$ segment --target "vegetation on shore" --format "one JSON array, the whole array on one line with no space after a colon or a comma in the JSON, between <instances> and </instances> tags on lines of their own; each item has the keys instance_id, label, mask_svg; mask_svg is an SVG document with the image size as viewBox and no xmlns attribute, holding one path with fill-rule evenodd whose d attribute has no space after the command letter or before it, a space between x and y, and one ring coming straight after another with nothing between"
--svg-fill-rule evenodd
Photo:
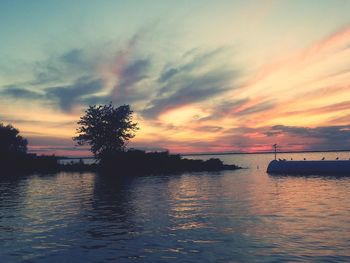
<instances>
[{"instance_id":1,"label":"vegetation on shore","mask_svg":"<svg viewBox=\"0 0 350 263\"><path fill-rule=\"evenodd\" d=\"M128 105L117 107L110 104L101 106L90 106L85 112L78 122L77 136L72 138L80 145L88 144L97 162L93 164L86 164L82 161L75 163L61 164L56 156L39 156L27 153L27 140L20 136L18 130L10 125L5 126L0 123L0 164L3 171L31 173L35 172L40 173L48 173L62 171L100 171L104 173L119 174L139 174L175 173L186 172L213 171L240 169L235 165L226 165L219 159L213 158L205 161L201 160L186 159L177 154L169 154L169 152L147 152L140 150L130 149L126 149L128 141L135 136L135 132L139 129L137 123L133 122L133 113Z\"/></svg>"},{"instance_id":2,"label":"vegetation on shore","mask_svg":"<svg viewBox=\"0 0 350 263\"><path fill-rule=\"evenodd\" d=\"M31 154L15 155L10 158L7 158L6 162L0 160L0 164L4 173L11 173L15 172L22 173L53 173L61 171L74 172L97 171L107 174L123 175L130 174L138 175L149 174L170 173L193 172L210 171L233 170L241 168L235 165L225 165L220 159L214 158L207 160L199 160L182 158L179 154L170 154L167 152L147 152L139 150L128 150L130 151L121 152L106 159L101 163L86 164L82 161L73 163L73 162L64 164L59 162L58 158L54 156L39 156Z\"/></svg>"}]
</instances>

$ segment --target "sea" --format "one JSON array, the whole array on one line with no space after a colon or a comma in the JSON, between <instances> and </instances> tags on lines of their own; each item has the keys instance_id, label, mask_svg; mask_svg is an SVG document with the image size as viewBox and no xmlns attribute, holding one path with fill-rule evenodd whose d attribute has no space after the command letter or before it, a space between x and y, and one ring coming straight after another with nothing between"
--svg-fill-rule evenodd
<instances>
[{"instance_id":1,"label":"sea","mask_svg":"<svg viewBox=\"0 0 350 263\"><path fill-rule=\"evenodd\" d=\"M274 154L232 154L228 155L216 155L186 156L199 159L219 158L228 164L237 164L245 169L232 171L153 175L137 177L119 175L117 163L115 176L108 177L93 173L62 172L48 175L0 176L0 262L198 262L350 262L350 177L337 175L321 176L284 175L280 176L266 174L267 164L274 158ZM277 158L298 160L345 159L350 159L350 152L318 152L314 153L279 153Z\"/></svg>"}]
</instances>

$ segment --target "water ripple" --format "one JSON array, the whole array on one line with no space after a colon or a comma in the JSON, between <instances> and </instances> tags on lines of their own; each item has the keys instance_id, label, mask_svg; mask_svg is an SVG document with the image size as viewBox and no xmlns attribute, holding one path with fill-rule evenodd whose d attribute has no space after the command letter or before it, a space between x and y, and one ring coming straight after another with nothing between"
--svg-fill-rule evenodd
<instances>
[{"instance_id":1,"label":"water ripple","mask_svg":"<svg viewBox=\"0 0 350 263\"><path fill-rule=\"evenodd\" d=\"M262 170L248 169L234 172L186 174L180 175L132 178L113 180L91 173L63 173L47 176L31 176L20 178L5 179L0 181L0 257L2 262L59 262L72 260L86 262L182 262L238 262L321 261L346 262L350 261L350 202L350 178L298 177L270 177ZM263 167L266 160L261 158L259 166ZM252 159L251 167L258 167Z\"/></svg>"}]
</instances>

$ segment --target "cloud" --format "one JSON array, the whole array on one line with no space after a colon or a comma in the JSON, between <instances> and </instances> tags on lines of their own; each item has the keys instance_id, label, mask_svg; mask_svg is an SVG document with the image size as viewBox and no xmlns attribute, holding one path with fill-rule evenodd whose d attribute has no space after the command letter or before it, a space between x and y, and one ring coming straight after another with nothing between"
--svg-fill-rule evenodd
<instances>
[{"instance_id":1,"label":"cloud","mask_svg":"<svg viewBox=\"0 0 350 263\"><path fill-rule=\"evenodd\" d=\"M330 121L330 123L339 124L345 124L349 122L350 118L350 114L346 114L335 118Z\"/></svg>"},{"instance_id":2,"label":"cloud","mask_svg":"<svg viewBox=\"0 0 350 263\"><path fill-rule=\"evenodd\" d=\"M292 135L299 136L319 138L333 138L342 140L346 140L350 139L350 125L336 126L325 126L312 128L306 127L293 126L275 125L276 126L272 126L270 130L274 133L287 133Z\"/></svg>"},{"instance_id":3,"label":"cloud","mask_svg":"<svg viewBox=\"0 0 350 263\"><path fill-rule=\"evenodd\" d=\"M42 146L46 146L67 147L74 147L74 143L71 138L63 138L50 136L44 135L29 135L28 137L29 145L33 147Z\"/></svg>"},{"instance_id":4,"label":"cloud","mask_svg":"<svg viewBox=\"0 0 350 263\"><path fill-rule=\"evenodd\" d=\"M146 74L150 66L150 60L146 59L140 59L135 61L134 61L128 65L123 70L121 75L122 77L117 86L118 87L123 87L123 88L134 85L134 84L143 79L147 77L147 75Z\"/></svg>"},{"instance_id":5,"label":"cloud","mask_svg":"<svg viewBox=\"0 0 350 263\"><path fill-rule=\"evenodd\" d=\"M57 122L59 121L53 121L25 119L13 117L7 117L0 115L0 122L10 123L13 124L17 125L18 124L26 124L42 126L48 127L59 128L66 127L70 127L74 126L76 122L74 121L63 121ZM26 134L30 134L32 132L26 132Z\"/></svg>"},{"instance_id":6,"label":"cloud","mask_svg":"<svg viewBox=\"0 0 350 263\"><path fill-rule=\"evenodd\" d=\"M269 137L273 136L282 135L292 136L291 137L303 139L307 138L311 142L316 139L317 143L312 143L303 146L307 149L314 150L345 149L349 149L350 137L350 125L334 126L324 126L311 128L307 127L291 126L277 125L270 128L270 129L264 133Z\"/></svg>"},{"instance_id":7,"label":"cloud","mask_svg":"<svg viewBox=\"0 0 350 263\"><path fill-rule=\"evenodd\" d=\"M81 66L85 64L86 60L85 61L82 49L72 49L65 53L60 56L60 60L65 63L68 64Z\"/></svg>"},{"instance_id":8,"label":"cloud","mask_svg":"<svg viewBox=\"0 0 350 263\"><path fill-rule=\"evenodd\" d=\"M136 60L125 62L125 65L119 70L116 83L115 83L111 92L106 95L92 96L87 97L83 100L85 104L89 105L96 104L103 104L111 101L116 104L132 104L136 102L141 100L145 100L149 97L150 93L146 85L141 85L141 82L149 77L148 74L150 70L152 64L150 59L136 59Z\"/></svg>"},{"instance_id":9,"label":"cloud","mask_svg":"<svg viewBox=\"0 0 350 263\"><path fill-rule=\"evenodd\" d=\"M193 49L182 56L180 62L167 63L165 67L152 52L145 55L144 41L148 30L142 29L134 34L130 39L121 45L113 41L113 45L104 43L105 47L74 48L57 55L52 55L45 60L35 63L34 80L22 84L26 88L8 90L5 96L29 100L38 100L46 105L49 103L67 113L80 106L106 103L111 101L115 104L130 104L146 118L155 118L163 112L184 105L205 101L219 95L228 90L238 88L234 81L239 72L223 64L227 56L228 48L220 48L208 50Z\"/></svg>"},{"instance_id":10,"label":"cloud","mask_svg":"<svg viewBox=\"0 0 350 263\"><path fill-rule=\"evenodd\" d=\"M59 104L62 109L68 109L72 108L72 104L81 104L86 105L106 103L111 101L116 104L131 104L137 101L146 99L150 93L145 85L141 85L143 80L149 79L149 75L152 65L152 61L150 57L145 57L136 52L141 48L140 41L145 34L141 30L133 35L126 43L120 46L115 42L113 48L106 44L102 53L96 50L82 49L73 49L66 52L54 60L52 70L50 70L50 63L46 64L46 71L45 78L49 80L51 72L54 81L56 73L61 73L71 82L78 82L82 76L91 76L91 79L103 79L106 88L98 94L91 93L89 96L82 95L80 99L70 99L64 104L63 98L70 97L73 88L63 89L59 85L60 89L51 90L50 94L62 99L58 100ZM77 93L83 89L74 88ZM73 94L73 98L79 95ZM77 86L76 83L71 86Z\"/></svg>"},{"instance_id":11,"label":"cloud","mask_svg":"<svg viewBox=\"0 0 350 263\"><path fill-rule=\"evenodd\" d=\"M248 97L243 99L231 100L226 100L219 102L213 107L210 110L210 112L208 116L199 119L199 121L203 121L218 120L223 118L227 116L231 116L232 111L234 111L249 101Z\"/></svg>"},{"instance_id":12,"label":"cloud","mask_svg":"<svg viewBox=\"0 0 350 263\"><path fill-rule=\"evenodd\" d=\"M103 87L103 81L100 79L91 79L84 77L86 78L81 78L75 81L73 84L62 86L49 87L38 92L30 89L21 88L16 86L7 86L2 90L0 91L0 95L11 99L20 100L34 101L35 100L43 102L46 101L53 101L61 110L65 112L69 112L77 105L85 103L86 98L100 91Z\"/></svg>"},{"instance_id":13,"label":"cloud","mask_svg":"<svg viewBox=\"0 0 350 263\"><path fill-rule=\"evenodd\" d=\"M337 103L319 107L315 107L313 108L300 110L287 112L286 111L285 115L298 114L311 114L313 115L325 113L334 112L346 110L350 108L350 101L343 101L338 103Z\"/></svg>"},{"instance_id":14,"label":"cloud","mask_svg":"<svg viewBox=\"0 0 350 263\"><path fill-rule=\"evenodd\" d=\"M54 107L58 107L65 112L69 112L77 106L89 104L96 104L105 103L111 101L117 104L131 104L137 101L146 99L150 94L146 86L140 84L149 77L152 62L149 57L143 57L136 52L137 49L141 49L139 41L144 35L144 30L134 34L125 44L121 46L114 42L109 44L101 44L103 48L101 46L90 48L74 48L57 55L52 55L44 60L35 62L32 66L33 69L34 79L29 81L25 81L19 85L10 85L0 88L0 94L11 99L21 99L30 101L37 100L42 103L51 102Z\"/></svg>"},{"instance_id":15,"label":"cloud","mask_svg":"<svg viewBox=\"0 0 350 263\"><path fill-rule=\"evenodd\" d=\"M162 98L157 98L151 101L151 107L147 108L143 113L145 117L155 117L159 115L163 112L185 105L198 102L203 101L219 94L225 91L229 88L233 88L229 84L232 77L233 72L211 72L207 74L202 76L189 76L178 83L173 85L174 91L169 95ZM164 92L171 91L169 86L161 90L158 94L158 96L162 97L162 91Z\"/></svg>"},{"instance_id":16,"label":"cloud","mask_svg":"<svg viewBox=\"0 0 350 263\"><path fill-rule=\"evenodd\" d=\"M26 99L33 100L42 99L44 95L38 92L27 89L22 88L12 85L8 86L6 86L0 93L2 96L9 97L15 99Z\"/></svg>"},{"instance_id":17,"label":"cloud","mask_svg":"<svg viewBox=\"0 0 350 263\"><path fill-rule=\"evenodd\" d=\"M197 48L189 51L184 54L183 58L191 56L190 61L184 64L169 66L165 68L158 79L159 83L165 83L173 77L177 75L181 75L182 73L191 72L198 70L208 65L212 64L223 54L228 51L223 48L219 48L205 52L197 53L200 50Z\"/></svg>"},{"instance_id":18,"label":"cloud","mask_svg":"<svg viewBox=\"0 0 350 263\"><path fill-rule=\"evenodd\" d=\"M236 111L235 114L239 116L253 114L263 112L271 109L276 105L272 102L270 101L266 101L264 102L258 103L254 105L241 110Z\"/></svg>"},{"instance_id":19,"label":"cloud","mask_svg":"<svg viewBox=\"0 0 350 263\"><path fill-rule=\"evenodd\" d=\"M148 74L150 70L151 66L151 59L138 59L128 62L120 71L118 80L116 84L114 85L112 93L112 98L117 101L123 103L128 103L132 102L136 100L144 99L146 95L144 90L135 86L143 80L148 78Z\"/></svg>"},{"instance_id":20,"label":"cloud","mask_svg":"<svg viewBox=\"0 0 350 263\"><path fill-rule=\"evenodd\" d=\"M95 53L97 52L92 50L76 49L71 49L59 55L49 57L48 59L41 61L35 63L34 71L34 80L27 84L34 85L38 85L43 86L51 85L54 83L60 83L69 81L73 81L84 76L95 76L97 71L98 66L103 63L104 59L102 55Z\"/></svg>"},{"instance_id":21,"label":"cloud","mask_svg":"<svg viewBox=\"0 0 350 263\"><path fill-rule=\"evenodd\" d=\"M271 101L266 101L258 102L256 99L255 101L249 98L245 98L239 99L229 101L227 100L220 102L213 106L209 115L205 117L199 119L199 121L208 121L212 120L217 121L223 118L227 117L231 117L236 119L239 118L243 118L249 115L262 112L267 111L275 107L275 103Z\"/></svg>"},{"instance_id":22,"label":"cloud","mask_svg":"<svg viewBox=\"0 0 350 263\"><path fill-rule=\"evenodd\" d=\"M199 126L194 129L201 132L208 132L213 133L218 132L223 130L223 127L219 126L207 125L202 125L204 126Z\"/></svg>"},{"instance_id":23,"label":"cloud","mask_svg":"<svg viewBox=\"0 0 350 263\"><path fill-rule=\"evenodd\" d=\"M29 152L33 152L41 154L54 154L60 156L92 156L88 148L89 147L76 147L74 143L71 138L63 138L51 136L31 134L27 137L29 142L28 146Z\"/></svg>"},{"instance_id":24,"label":"cloud","mask_svg":"<svg viewBox=\"0 0 350 263\"><path fill-rule=\"evenodd\" d=\"M171 68L167 70L162 73L159 79L159 82L165 82L169 79L175 75L179 72L179 69L173 68Z\"/></svg>"},{"instance_id":25,"label":"cloud","mask_svg":"<svg viewBox=\"0 0 350 263\"><path fill-rule=\"evenodd\" d=\"M91 80L87 78L82 78L77 80L74 84L65 86L53 87L46 89L46 97L56 102L59 107L62 111L69 112L74 108L74 106L82 102L84 97L91 95L99 91L103 88L103 81L100 79Z\"/></svg>"},{"instance_id":26,"label":"cloud","mask_svg":"<svg viewBox=\"0 0 350 263\"><path fill-rule=\"evenodd\" d=\"M245 152L266 151L272 151L272 145L276 143L279 145L279 149L285 151L316 150L348 150L350 143L350 125L332 126L323 126L311 128L298 126L292 126L277 125L273 126L264 126L255 128L243 126L239 126L234 128L221 129L212 140L201 140L183 141L175 143L168 142L170 146L176 149L182 149L185 151L215 151L221 152L226 151Z\"/></svg>"},{"instance_id":27,"label":"cloud","mask_svg":"<svg viewBox=\"0 0 350 263\"><path fill-rule=\"evenodd\" d=\"M231 90L238 87L234 84L235 77L239 76L237 71L223 66L217 66L218 60L217 56L223 52L220 48L194 57L189 63L175 67L171 67L163 71L158 79L158 81L161 87L156 94L155 98L149 102L148 107L142 112L144 117L149 118L154 118L166 111L182 106L207 100L207 99L212 98L230 89Z\"/></svg>"}]
</instances>

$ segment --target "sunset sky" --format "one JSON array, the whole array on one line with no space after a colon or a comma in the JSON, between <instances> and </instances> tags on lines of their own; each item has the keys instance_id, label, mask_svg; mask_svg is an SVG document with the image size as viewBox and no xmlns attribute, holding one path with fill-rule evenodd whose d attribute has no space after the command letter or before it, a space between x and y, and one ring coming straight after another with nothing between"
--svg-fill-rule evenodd
<instances>
[{"instance_id":1,"label":"sunset sky","mask_svg":"<svg viewBox=\"0 0 350 263\"><path fill-rule=\"evenodd\" d=\"M152 150L168 149L172 152L243 152L270 151L276 142L282 151L350 149L350 0L236 1L166 1L77 1L29 1L1 0L0 7L0 122L14 124L29 141L30 150L38 153L83 156L88 154L86 148L77 148L71 138L75 135L76 123L88 105L112 102L116 105L130 104L141 129L129 146Z\"/></svg>"}]
</instances>

